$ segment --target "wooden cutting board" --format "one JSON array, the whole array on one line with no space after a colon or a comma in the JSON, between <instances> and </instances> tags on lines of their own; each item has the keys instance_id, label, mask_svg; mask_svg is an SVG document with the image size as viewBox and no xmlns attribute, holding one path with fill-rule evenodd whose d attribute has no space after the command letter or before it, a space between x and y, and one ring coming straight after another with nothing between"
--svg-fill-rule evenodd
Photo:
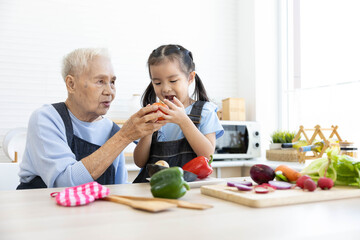
<instances>
[{"instance_id":1,"label":"wooden cutting board","mask_svg":"<svg viewBox=\"0 0 360 240\"><path fill-rule=\"evenodd\" d=\"M266 194L258 194L252 191L250 192L231 190L229 189L237 189L235 188L230 188L224 185L209 185L201 187L201 192L202 194L218 198L256 208L276 206L323 201L341 199L357 197L360 197L360 188L340 187L334 187L330 190L322 190L318 188L313 192L304 191L301 189L277 190Z\"/></svg>"}]
</instances>

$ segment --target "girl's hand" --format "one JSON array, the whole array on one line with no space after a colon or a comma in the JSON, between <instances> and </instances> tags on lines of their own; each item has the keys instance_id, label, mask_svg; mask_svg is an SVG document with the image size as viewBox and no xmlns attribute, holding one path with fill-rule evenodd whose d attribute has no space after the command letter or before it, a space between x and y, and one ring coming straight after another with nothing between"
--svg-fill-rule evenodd
<instances>
[{"instance_id":1,"label":"girl's hand","mask_svg":"<svg viewBox=\"0 0 360 240\"><path fill-rule=\"evenodd\" d=\"M188 117L185 111L184 105L175 97L173 99L174 103L168 100L169 99L164 99L164 103L170 108L168 109L167 109L161 106L159 106L160 109L167 114L163 116L165 120L161 121L161 122L165 121L167 124L168 122L178 124L180 127L180 124L188 119Z\"/></svg>"}]
</instances>

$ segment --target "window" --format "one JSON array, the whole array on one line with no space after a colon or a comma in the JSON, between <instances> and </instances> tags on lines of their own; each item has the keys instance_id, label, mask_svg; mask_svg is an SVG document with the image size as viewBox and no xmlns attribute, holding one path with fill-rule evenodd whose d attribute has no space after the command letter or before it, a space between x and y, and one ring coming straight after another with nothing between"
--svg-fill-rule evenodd
<instances>
[{"instance_id":1,"label":"window","mask_svg":"<svg viewBox=\"0 0 360 240\"><path fill-rule=\"evenodd\" d=\"M281 41L282 105L282 127L297 131L301 124L306 128L312 128L317 124L324 128L328 128L335 124L339 126L338 131L343 140L353 141L358 147L360 143L360 29L360 0L288 0L281 2Z\"/></svg>"}]
</instances>

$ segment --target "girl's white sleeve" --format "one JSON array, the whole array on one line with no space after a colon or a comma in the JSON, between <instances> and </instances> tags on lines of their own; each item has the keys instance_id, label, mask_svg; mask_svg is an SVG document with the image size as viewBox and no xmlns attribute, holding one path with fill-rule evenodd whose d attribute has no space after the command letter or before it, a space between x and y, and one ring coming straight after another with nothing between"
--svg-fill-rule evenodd
<instances>
[{"instance_id":1,"label":"girl's white sleeve","mask_svg":"<svg viewBox=\"0 0 360 240\"><path fill-rule=\"evenodd\" d=\"M216 111L217 113L217 106L212 103L208 102L206 102L203 107L203 109L201 115L201 119L199 127L199 129L204 135L212 133L215 133L217 138L221 137L224 133L224 130L219 120Z\"/></svg>"}]
</instances>

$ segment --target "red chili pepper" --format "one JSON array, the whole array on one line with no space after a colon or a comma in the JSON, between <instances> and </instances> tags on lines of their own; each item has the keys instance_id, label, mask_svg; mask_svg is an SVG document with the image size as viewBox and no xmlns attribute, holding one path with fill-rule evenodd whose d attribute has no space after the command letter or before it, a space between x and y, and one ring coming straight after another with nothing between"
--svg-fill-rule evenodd
<instances>
[{"instance_id":1,"label":"red chili pepper","mask_svg":"<svg viewBox=\"0 0 360 240\"><path fill-rule=\"evenodd\" d=\"M213 160L213 156L211 154L211 158L210 160L207 158L203 156L200 156L193 159L187 163L182 167L184 169L183 170L191 172L197 175L199 179L201 179L205 178L210 175L213 171L211 164Z\"/></svg>"}]
</instances>

